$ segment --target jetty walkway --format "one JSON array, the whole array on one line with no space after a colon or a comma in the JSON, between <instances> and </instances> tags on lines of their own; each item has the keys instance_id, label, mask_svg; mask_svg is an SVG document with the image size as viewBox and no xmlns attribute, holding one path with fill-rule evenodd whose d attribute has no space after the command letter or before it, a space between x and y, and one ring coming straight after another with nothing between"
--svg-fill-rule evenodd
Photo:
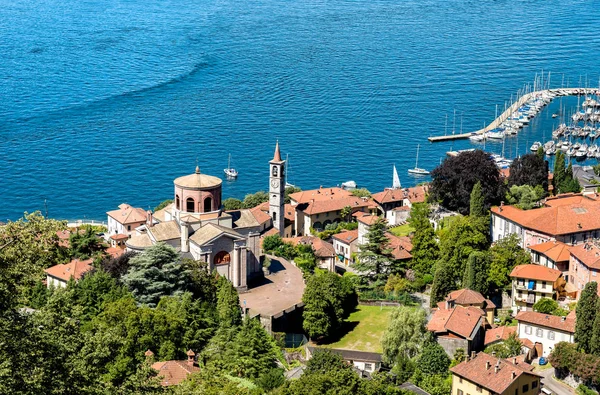
<instances>
[{"instance_id":1,"label":"jetty walkway","mask_svg":"<svg viewBox=\"0 0 600 395\"><path fill-rule=\"evenodd\" d=\"M427 139L431 142L438 142L462 139L466 139L474 135L485 133L498 127L522 106L530 100L547 95L564 96L591 95L600 93L599 88L558 88L554 89L535 91L522 96L491 123L484 128L473 132L439 136L431 136Z\"/></svg>"}]
</instances>

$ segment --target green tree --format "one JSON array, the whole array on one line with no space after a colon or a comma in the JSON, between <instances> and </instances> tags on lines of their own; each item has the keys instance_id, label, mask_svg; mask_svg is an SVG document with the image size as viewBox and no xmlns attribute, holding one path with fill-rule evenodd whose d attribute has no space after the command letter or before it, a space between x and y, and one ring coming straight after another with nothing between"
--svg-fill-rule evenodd
<instances>
[{"instance_id":1,"label":"green tree","mask_svg":"<svg viewBox=\"0 0 600 395\"><path fill-rule=\"evenodd\" d=\"M557 194L561 193L559 188L565 179L565 174L566 170L565 163L565 155L561 150L557 150L554 164L553 173L553 181L554 193Z\"/></svg>"},{"instance_id":2,"label":"green tree","mask_svg":"<svg viewBox=\"0 0 600 395\"><path fill-rule=\"evenodd\" d=\"M299 243L295 248L296 252L294 260L295 264L302 270L305 275L312 274L317 266L315 253L311 244L305 244Z\"/></svg>"},{"instance_id":3,"label":"green tree","mask_svg":"<svg viewBox=\"0 0 600 395\"><path fill-rule=\"evenodd\" d=\"M594 322L593 331L590 343L590 349L591 353L599 357L600 357L600 298L597 303L597 310Z\"/></svg>"},{"instance_id":4,"label":"green tree","mask_svg":"<svg viewBox=\"0 0 600 395\"><path fill-rule=\"evenodd\" d=\"M409 380L414 373L416 368L416 364L414 360L410 358L403 353L399 353L396 358L395 362L391 370L393 374L397 375L397 380L399 383L403 383Z\"/></svg>"},{"instance_id":5,"label":"green tree","mask_svg":"<svg viewBox=\"0 0 600 395\"><path fill-rule=\"evenodd\" d=\"M227 328L240 325L242 321L241 311L239 299L239 296L232 283L224 277L219 277L217 285L218 290L217 297L217 309L220 326Z\"/></svg>"},{"instance_id":6,"label":"green tree","mask_svg":"<svg viewBox=\"0 0 600 395\"><path fill-rule=\"evenodd\" d=\"M538 203L544 196L545 192L540 185L533 187L529 185L520 185L522 186L513 185L507 193L506 195L506 199L509 204L513 204L520 208L524 210L528 210L534 208Z\"/></svg>"},{"instance_id":7,"label":"green tree","mask_svg":"<svg viewBox=\"0 0 600 395\"><path fill-rule=\"evenodd\" d=\"M397 271L394 264L394 259L391 253L391 249L389 246L389 240L386 234L387 230L386 221L382 218L378 218L371 226L366 235L367 243L359 246L360 250L357 254L357 261L354 266L361 276L369 282L383 285L389 274L393 273Z\"/></svg>"},{"instance_id":8,"label":"green tree","mask_svg":"<svg viewBox=\"0 0 600 395\"><path fill-rule=\"evenodd\" d=\"M352 207L350 206L344 206L341 211L340 214L342 219L348 222L352 221L351 220L352 211Z\"/></svg>"},{"instance_id":9,"label":"green tree","mask_svg":"<svg viewBox=\"0 0 600 395\"><path fill-rule=\"evenodd\" d=\"M552 314L559 307L557 302L555 300L548 298L540 298L533 306L534 311L545 314Z\"/></svg>"},{"instance_id":10,"label":"green tree","mask_svg":"<svg viewBox=\"0 0 600 395\"><path fill-rule=\"evenodd\" d=\"M371 194L369 190L365 188L358 188L353 190L352 189L351 194L354 196L362 198L364 197L369 198L371 197Z\"/></svg>"},{"instance_id":11,"label":"green tree","mask_svg":"<svg viewBox=\"0 0 600 395\"><path fill-rule=\"evenodd\" d=\"M495 353L498 358L508 358L518 356L522 354L522 344L515 332L509 335L506 341L488 346L484 351L489 354Z\"/></svg>"},{"instance_id":12,"label":"green tree","mask_svg":"<svg viewBox=\"0 0 600 395\"><path fill-rule=\"evenodd\" d=\"M415 229L412 241L413 248L411 252L412 258L411 267L421 276L428 274L433 274L433 268L438 257L439 253L439 247L436 238L434 229L429 219L430 210L426 203L420 203L412 205L410 215L408 220L409 224Z\"/></svg>"},{"instance_id":13,"label":"green tree","mask_svg":"<svg viewBox=\"0 0 600 395\"><path fill-rule=\"evenodd\" d=\"M187 291L191 292L194 298L215 306L217 300L216 296L217 292L217 274L209 272L208 263L201 261L195 261L191 259L185 258L181 261L184 268L188 274L189 279L186 288Z\"/></svg>"},{"instance_id":14,"label":"green tree","mask_svg":"<svg viewBox=\"0 0 600 395\"><path fill-rule=\"evenodd\" d=\"M306 368L304 374L325 374L333 370L339 370L347 368L348 366L340 355L334 353L329 350L325 349L316 349L314 353L307 363Z\"/></svg>"},{"instance_id":15,"label":"green tree","mask_svg":"<svg viewBox=\"0 0 600 395\"><path fill-rule=\"evenodd\" d=\"M265 236L263 240L263 249L265 252L272 253L272 252L277 250L283 243L281 236L279 234L275 234L273 235Z\"/></svg>"},{"instance_id":16,"label":"green tree","mask_svg":"<svg viewBox=\"0 0 600 395\"><path fill-rule=\"evenodd\" d=\"M381 342L383 349L383 358L384 362L390 364L394 363L401 354L409 358L415 357L421 349L424 341L426 318L425 310L402 306L392 312L389 325L383 335Z\"/></svg>"},{"instance_id":17,"label":"green tree","mask_svg":"<svg viewBox=\"0 0 600 395\"><path fill-rule=\"evenodd\" d=\"M273 368L268 371L260 376L256 381L256 384L261 388L266 391L270 391L282 386L284 384L285 380L284 374L284 370L280 368Z\"/></svg>"},{"instance_id":18,"label":"green tree","mask_svg":"<svg viewBox=\"0 0 600 395\"><path fill-rule=\"evenodd\" d=\"M240 200L236 198L231 198L231 197L226 199L222 202L224 210L228 211L233 210L239 210L243 208L244 208L244 203Z\"/></svg>"},{"instance_id":19,"label":"green tree","mask_svg":"<svg viewBox=\"0 0 600 395\"><path fill-rule=\"evenodd\" d=\"M68 286L73 289L73 302L82 308L82 319L85 321L90 321L102 311L107 303L114 302L129 295L128 290L123 286L118 284L116 280L107 273L102 270L96 270L91 273L86 273L81 280L76 283L71 281Z\"/></svg>"},{"instance_id":20,"label":"green tree","mask_svg":"<svg viewBox=\"0 0 600 395\"><path fill-rule=\"evenodd\" d=\"M122 281L129 289L135 298L139 303L154 307L162 296L180 294L184 292L189 274L181 263L179 254L174 248L164 243L159 243L150 247L129 260L130 267L126 275L122 276Z\"/></svg>"},{"instance_id":21,"label":"green tree","mask_svg":"<svg viewBox=\"0 0 600 395\"><path fill-rule=\"evenodd\" d=\"M573 173L572 165L570 162L565 173L565 177L559 186L560 193L568 193L570 192L577 193L581 192L581 186L577 178L574 178Z\"/></svg>"},{"instance_id":22,"label":"green tree","mask_svg":"<svg viewBox=\"0 0 600 395\"><path fill-rule=\"evenodd\" d=\"M243 208L247 209L256 207L263 203L268 201L269 200L269 196L267 192L261 191L259 191L253 194L247 194L244 199L243 204Z\"/></svg>"},{"instance_id":23,"label":"green tree","mask_svg":"<svg viewBox=\"0 0 600 395\"><path fill-rule=\"evenodd\" d=\"M117 257L107 256L104 257L99 266L112 277L116 279L117 281L121 281L121 277L126 274L129 269L130 265L129 261L133 257L138 254L134 252L130 251L124 253Z\"/></svg>"},{"instance_id":24,"label":"green tree","mask_svg":"<svg viewBox=\"0 0 600 395\"><path fill-rule=\"evenodd\" d=\"M438 262L436 271L435 272L430 294L430 307L435 308L438 302L443 301L450 292L457 289L455 277L450 266L442 262Z\"/></svg>"},{"instance_id":25,"label":"green tree","mask_svg":"<svg viewBox=\"0 0 600 395\"><path fill-rule=\"evenodd\" d=\"M469 215L473 217L481 217L487 215L487 211L485 205L485 199L482 192L481 182L477 181L473 187L470 197L470 208Z\"/></svg>"},{"instance_id":26,"label":"green tree","mask_svg":"<svg viewBox=\"0 0 600 395\"><path fill-rule=\"evenodd\" d=\"M421 354L416 358L416 364L423 373L429 375L442 374L446 374L451 362L445 351L437 342L433 341L425 345Z\"/></svg>"},{"instance_id":27,"label":"green tree","mask_svg":"<svg viewBox=\"0 0 600 395\"><path fill-rule=\"evenodd\" d=\"M174 200L172 199L166 199L160 203L154 208L154 212L158 211L166 207L170 204L174 202Z\"/></svg>"},{"instance_id":28,"label":"green tree","mask_svg":"<svg viewBox=\"0 0 600 395\"><path fill-rule=\"evenodd\" d=\"M488 279L491 287L495 287L498 289L505 289L511 282L510 273L515 266L531 263L531 255L520 247L521 243L519 237L515 234L511 234L497 241L490 249L491 260Z\"/></svg>"},{"instance_id":29,"label":"green tree","mask_svg":"<svg viewBox=\"0 0 600 395\"><path fill-rule=\"evenodd\" d=\"M487 252L475 251L469 255L463 280L463 287L469 289L476 291L484 295L489 293L488 275L490 264L490 256Z\"/></svg>"},{"instance_id":30,"label":"green tree","mask_svg":"<svg viewBox=\"0 0 600 395\"><path fill-rule=\"evenodd\" d=\"M534 188L539 186L542 190L542 196L548 189L548 164L544 159L543 152L541 158L538 154L530 153L514 159L510 167L510 171L508 179L508 187L527 185Z\"/></svg>"},{"instance_id":31,"label":"green tree","mask_svg":"<svg viewBox=\"0 0 600 395\"><path fill-rule=\"evenodd\" d=\"M582 292L576 308L576 323L574 340L578 344L578 348L586 353L591 353L592 349L592 339L594 332L594 325L598 308L598 286L597 282L591 282L586 284Z\"/></svg>"},{"instance_id":32,"label":"green tree","mask_svg":"<svg viewBox=\"0 0 600 395\"><path fill-rule=\"evenodd\" d=\"M103 247L99 238L91 227L83 227L83 232L77 231L71 233L69 238L70 252L71 255L78 258L85 259L90 257L102 249Z\"/></svg>"},{"instance_id":33,"label":"green tree","mask_svg":"<svg viewBox=\"0 0 600 395\"><path fill-rule=\"evenodd\" d=\"M348 278L343 278L333 273L327 271L318 273L309 277L306 286L302 300L305 305L303 315L303 328L311 338L316 338L327 337L340 328L344 321L354 309L357 304L357 296L353 286Z\"/></svg>"}]
</instances>

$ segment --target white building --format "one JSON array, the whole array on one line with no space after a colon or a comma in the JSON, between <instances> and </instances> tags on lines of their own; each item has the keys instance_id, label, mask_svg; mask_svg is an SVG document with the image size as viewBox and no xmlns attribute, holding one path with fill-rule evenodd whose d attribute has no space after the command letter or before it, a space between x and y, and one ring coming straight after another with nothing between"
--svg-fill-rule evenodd
<instances>
[{"instance_id":1,"label":"white building","mask_svg":"<svg viewBox=\"0 0 600 395\"><path fill-rule=\"evenodd\" d=\"M370 374L374 373L380 370L381 366L382 358L381 354L376 353L342 349L327 349L327 351L340 355L345 361L361 371ZM311 359L315 352L319 351L319 349L308 345L306 348L307 359Z\"/></svg>"},{"instance_id":2,"label":"white building","mask_svg":"<svg viewBox=\"0 0 600 395\"><path fill-rule=\"evenodd\" d=\"M518 321L517 334L520 339L526 339L535 344L535 348L539 356L547 357L550 354L557 343L562 341L572 343L574 342L575 324L575 312L573 311L565 317L556 316L530 311L522 311L517 314L516 319Z\"/></svg>"},{"instance_id":3,"label":"white building","mask_svg":"<svg viewBox=\"0 0 600 395\"><path fill-rule=\"evenodd\" d=\"M45 270L46 276L46 284L48 288L66 287L67 283L72 279L78 281L87 272L93 269L92 264L93 259L83 260L75 259L70 262L65 264L59 264L51 267Z\"/></svg>"},{"instance_id":4,"label":"white building","mask_svg":"<svg viewBox=\"0 0 600 395\"><path fill-rule=\"evenodd\" d=\"M135 234L135 229L140 226L146 223L148 219L148 213L143 209L130 206L129 204L124 203L119 205L119 209L107 212L108 217L107 226L108 230L107 235L110 236L121 234L129 236Z\"/></svg>"}]
</instances>

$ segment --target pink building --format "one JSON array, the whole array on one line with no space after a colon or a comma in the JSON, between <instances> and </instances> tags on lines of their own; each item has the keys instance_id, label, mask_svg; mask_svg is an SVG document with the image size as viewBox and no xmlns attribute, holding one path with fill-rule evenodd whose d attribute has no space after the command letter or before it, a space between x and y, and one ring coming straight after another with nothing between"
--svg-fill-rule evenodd
<instances>
[{"instance_id":1,"label":"pink building","mask_svg":"<svg viewBox=\"0 0 600 395\"><path fill-rule=\"evenodd\" d=\"M600 282L600 273L600 247L595 243L588 242L570 248L569 283L576 289L576 298L578 299L582 290L588 282Z\"/></svg>"}]
</instances>

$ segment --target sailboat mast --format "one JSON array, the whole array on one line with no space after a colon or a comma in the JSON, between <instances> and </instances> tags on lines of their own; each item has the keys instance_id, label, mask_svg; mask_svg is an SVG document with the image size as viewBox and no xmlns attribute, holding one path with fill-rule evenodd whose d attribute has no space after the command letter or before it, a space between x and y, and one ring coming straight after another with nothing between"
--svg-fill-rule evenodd
<instances>
[{"instance_id":1,"label":"sailboat mast","mask_svg":"<svg viewBox=\"0 0 600 395\"><path fill-rule=\"evenodd\" d=\"M418 144L416 158L415 169L418 168L418 162L419 154L420 144Z\"/></svg>"}]
</instances>

